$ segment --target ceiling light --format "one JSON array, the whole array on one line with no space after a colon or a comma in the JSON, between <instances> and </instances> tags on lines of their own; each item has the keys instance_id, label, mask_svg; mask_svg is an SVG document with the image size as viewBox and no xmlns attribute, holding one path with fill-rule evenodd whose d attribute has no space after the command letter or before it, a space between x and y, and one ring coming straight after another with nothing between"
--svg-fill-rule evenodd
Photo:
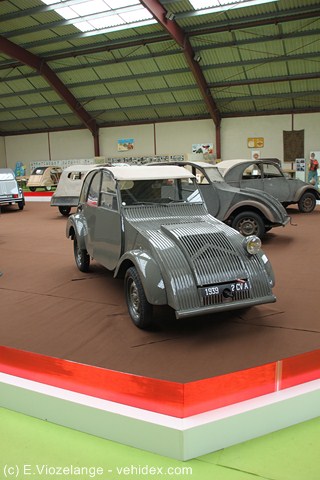
<instances>
[{"instance_id":1,"label":"ceiling light","mask_svg":"<svg viewBox=\"0 0 320 480\"><path fill-rule=\"evenodd\" d=\"M172 21L176 18L175 17L174 13L170 12L166 12L165 18L171 21Z\"/></svg>"},{"instance_id":2,"label":"ceiling light","mask_svg":"<svg viewBox=\"0 0 320 480\"><path fill-rule=\"evenodd\" d=\"M72 24L87 36L90 35L102 34L110 32L158 23L149 11L143 7L139 0L41 0L47 5L52 5L50 9L54 10L70 24Z\"/></svg>"},{"instance_id":3,"label":"ceiling light","mask_svg":"<svg viewBox=\"0 0 320 480\"><path fill-rule=\"evenodd\" d=\"M279 0L188 0L193 7L195 11L194 15L201 15L211 13L243 7L247 7L266 3L275 2Z\"/></svg>"}]
</instances>

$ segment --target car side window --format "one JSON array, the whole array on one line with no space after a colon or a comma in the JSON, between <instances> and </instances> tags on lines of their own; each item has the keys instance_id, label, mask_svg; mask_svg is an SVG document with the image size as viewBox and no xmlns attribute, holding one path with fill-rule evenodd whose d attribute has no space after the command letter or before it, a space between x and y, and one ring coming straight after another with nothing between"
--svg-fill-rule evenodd
<instances>
[{"instance_id":1,"label":"car side window","mask_svg":"<svg viewBox=\"0 0 320 480\"><path fill-rule=\"evenodd\" d=\"M283 176L282 173L276 165L269 163L265 163L264 165L263 163L264 177L265 178L270 178L281 177Z\"/></svg>"},{"instance_id":2,"label":"car side window","mask_svg":"<svg viewBox=\"0 0 320 480\"><path fill-rule=\"evenodd\" d=\"M262 178L262 174L261 170L260 165L254 164L249 165L244 171L242 175L242 179L244 180L251 179L260 179Z\"/></svg>"},{"instance_id":3,"label":"car side window","mask_svg":"<svg viewBox=\"0 0 320 480\"><path fill-rule=\"evenodd\" d=\"M102 179L100 199L99 205L106 208L114 210L118 210L117 194L116 189L116 183L115 181L109 172L104 171L103 174Z\"/></svg>"},{"instance_id":4,"label":"car side window","mask_svg":"<svg viewBox=\"0 0 320 480\"><path fill-rule=\"evenodd\" d=\"M92 181L91 181L88 193L86 200L87 205L94 207L98 207L98 201L100 189L101 177L101 173L97 172L93 177Z\"/></svg>"}]
</instances>

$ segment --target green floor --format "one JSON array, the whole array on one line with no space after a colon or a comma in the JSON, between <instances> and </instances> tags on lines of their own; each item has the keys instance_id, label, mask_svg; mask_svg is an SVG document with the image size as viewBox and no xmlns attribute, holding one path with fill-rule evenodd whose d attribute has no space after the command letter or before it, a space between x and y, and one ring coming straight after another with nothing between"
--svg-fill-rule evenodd
<instances>
[{"instance_id":1,"label":"green floor","mask_svg":"<svg viewBox=\"0 0 320 480\"><path fill-rule=\"evenodd\" d=\"M1 408L0 409L0 480L11 477L21 479L76 479L83 480L94 478L103 480L132 479L168 479L219 480L320 480L320 417L254 440L185 462L181 462L128 447L52 424ZM66 469L64 473L58 467Z\"/></svg>"}]
</instances>

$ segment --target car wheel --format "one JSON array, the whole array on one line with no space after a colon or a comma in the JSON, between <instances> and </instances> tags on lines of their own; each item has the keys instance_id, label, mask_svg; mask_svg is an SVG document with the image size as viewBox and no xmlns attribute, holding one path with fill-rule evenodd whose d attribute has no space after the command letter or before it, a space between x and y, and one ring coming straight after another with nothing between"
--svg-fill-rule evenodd
<instances>
[{"instance_id":1,"label":"car wheel","mask_svg":"<svg viewBox=\"0 0 320 480\"><path fill-rule=\"evenodd\" d=\"M81 249L79 246L77 239L75 235L73 242L74 242L74 255L76 264L78 268L81 272L88 272L89 270L90 261L90 257L85 249Z\"/></svg>"},{"instance_id":2,"label":"car wheel","mask_svg":"<svg viewBox=\"0 0 320 480\"><path fill-rule=\"evenodd\" d=\"M60 213L64 216L68 216L70 214L71 208L72 207L64 206L59 206L58 208Z\"/></svg>"},{"instance_id":3,"label":"car wheel","mask_svg":"<svg viewBox=\"0 0 320 480\"><path fill-rule=\"evenodd\" d=\"M36 187L29 187L29 189L31 192L35 192L36 191Z\"/></svg>"},{"instance_id":4,"label":"car wheel","mask_svg":"<svg viewBox=\"0 0 320 480\"><path fill-rule=\"evenodd\" d=\"M152 305L147 301L141 280L135 267L130 267L127 271L125 277L125 295L129 313L131 318L133 322L138 328L145 329L151 325L152 321Z\"/></svg>"},{"instance_id":5,"label":"car wheel","mask_svg":"<svg viewBox=\"0 0 320 480\"><path fill-rule=\"evenodd\" d=\"M51 191L52 187L53 186L47 185L49 186L45 186L45 190L47 191Z\"/></svg>"},{"instance_id":6,"label":"car wheel","mask_svg":"<svg viewBox=\"0 0 320 480\"><path fill-rule=\"evenodd\" d=\"M25 204L24 201L20 201L22 202L18 202L18 206L19 210L23 210Z\"/></svg>"},{"instance_id":7,"label":"car wheel","mask_svg":"<svg viewBox=\"0 0 320 480\"><path fill-rule=\"evenodd\" d=\"M263 221L257 213L248 211L246 212L242 212L237 215L233 220L231 226L242 234L243 236L256 235L261 238L266 233L266 229Z\"/></svg>"},{"instance_id":8,"label":"car wheel","mask_svg":"<svg viewBox=\"0 0 320 480\"><path fill-rule=\"evenodd\" d=\"M314 194L309 192L305 192L301 197L298 203L298 207L300 212L305 213L309 213L313 211L316 205L316 198Z\"/></svg>"}]
</instances>

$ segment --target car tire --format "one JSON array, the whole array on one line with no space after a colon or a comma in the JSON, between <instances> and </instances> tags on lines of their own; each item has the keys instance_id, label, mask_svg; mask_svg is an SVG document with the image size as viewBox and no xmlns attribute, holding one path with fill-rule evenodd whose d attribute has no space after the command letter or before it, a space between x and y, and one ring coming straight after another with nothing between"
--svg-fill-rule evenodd
<instances>
[{"instance_id":1,"label":"car tire","mask_svg":"<svg viewBox=\"0 0 320 480\"><path fill-rule=\"evenodd\" d=\"M20 201L19 203L18 201L18 206L19 210L23 210L25 204L24 201Z\"/></svg>"},{"instance_id":2,"label":"car tire","mask_svg":"<svg viewBox=\"0 0 320 480\"><path fill-rule=\"evenodd\" d=\"M64 216L68 216L70 214L71 208L72 207L64 206L59 206L58 208L60 213Z\"/></svg>"},{"instance_id":3,"label":"car tire","mask_svg":"<svg viewBox=\"0 0 320 480\"><path fill-rule=\"evenodd\" d=\"M314 194L309 192L305 192L301 197L298 202L298 207L300 212L305 213L309 213L313 211L316 205L316 198Z\"/></svg>"},{"instance_id":4,"label":"car tire","mask_svg":"<svg viewBox=\"0 0 320 480\"><path fill-rule=\"evenodd\" d=\"M240 213L236 215L231 224L232 228L238 231L244 236L255 235L262 238L266 232L266 229L263 221L259 215L254 212L246 211Z\"/></svg>"},{"instance_id":5,"label":"car tire","mask_svg":"<svg viewBox=\"0 0 320 480\"><path fill-rule=\"evenodd\" d=\"M36 187L29 187L29 189L31 192L35 192L36 191Z\"/></svg>"},{"instance_id":6,"label":"car tire","mask_svg":"<svg viewBox=\"0 0 320 480\"><path fill-rule=\"evenodd\" d=\"M51 191L52 187L51 185L47 185L49 186L45 186L45 190L47 191Z\"/></svg>"},{"instance_id":7,"label":"car tire","mask_svg":"<svg viewBox=\"0 0 320 480\"><path fill-rule=\"evenodd\" d=\"M90 261L90 257L85 249L81 249L79 246L78 241L76 236L75 235L73 240L74 244L74 256L76 264L78 268L81 272L85 272L85 273L89 271Z\"/></svg>"},{"instance_id":8,"label":"car tire","mask_svg":"<svg viewBox=\"0 0 320 480\"><path fill-rule=\"evenodd\" d=\"M141 280L137 271L135 267L130 267L126 272L124 281L125 285L125 296L129 314L133 322L138 328L143 329L150 327L152 320L152 305L147 301Z\"/></svg>"}]
</instances>

